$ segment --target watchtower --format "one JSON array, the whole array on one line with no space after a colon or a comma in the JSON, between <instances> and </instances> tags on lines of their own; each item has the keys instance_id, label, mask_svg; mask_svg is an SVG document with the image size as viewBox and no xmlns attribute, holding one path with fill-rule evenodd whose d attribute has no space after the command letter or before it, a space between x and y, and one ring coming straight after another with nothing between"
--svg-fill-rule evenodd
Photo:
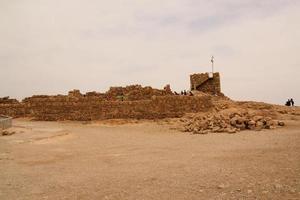
<instances>
[{"instance_id":1,"label":"watchtower","mask_svg":"<svg viewBox=\"0 0 300 200\"><path fill-rule=\"evenodd\" d=\"M191 91L195 90L200 91L206 93L217 95L221 93L220 75L217 71L216 73L202 73L194 74L190 75L190 86Z\"/></svg>"}]
</instances>

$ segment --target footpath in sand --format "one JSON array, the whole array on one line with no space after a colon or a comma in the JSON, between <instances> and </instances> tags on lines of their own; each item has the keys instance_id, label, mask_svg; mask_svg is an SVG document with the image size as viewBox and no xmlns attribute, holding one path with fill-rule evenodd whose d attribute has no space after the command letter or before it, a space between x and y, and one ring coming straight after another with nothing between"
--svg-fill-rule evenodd
<instances>
[{"instance_id":1,"label":"footpath in sand","mask_svg":"<svg viewBox=\"0 0 300 200\"><path fill-rule=\"evenodd\" d=\"M144 121L126 120L110 120L103 122L43 122L20 119L14 120L13 135L5 136L0 136L0 199L26 199L30 200L53 199L153 199L300 199L300 122L298 114L281 107L277 109L276 117L285 122L285 126L274 129L264 129L260 131L244 130L235 134L219 133L211 133L203 135L182 132L177 129L179 122L175 120ZM243 103L243 107L249 109L253 104Z\"/></svg>"}]
</instances>

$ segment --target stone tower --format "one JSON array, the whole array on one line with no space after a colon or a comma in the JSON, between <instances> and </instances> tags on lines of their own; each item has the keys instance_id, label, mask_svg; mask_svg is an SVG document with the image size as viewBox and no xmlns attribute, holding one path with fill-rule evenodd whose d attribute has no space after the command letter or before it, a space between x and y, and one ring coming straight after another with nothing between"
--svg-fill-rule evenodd
<instances>
[{"instance_id":1,"label":"stone tower","mask_svg":"<svg viewBox=\"0 0 300 200\"><path fill-rule=\"evenodd\" d=\"M190 81L191 91L195 90L200 91L202 92L216 95L221 94L221 93L220 74L217 72L215 73L206 73L194 74L190 75Z\"/></svg>"}]
</instances>

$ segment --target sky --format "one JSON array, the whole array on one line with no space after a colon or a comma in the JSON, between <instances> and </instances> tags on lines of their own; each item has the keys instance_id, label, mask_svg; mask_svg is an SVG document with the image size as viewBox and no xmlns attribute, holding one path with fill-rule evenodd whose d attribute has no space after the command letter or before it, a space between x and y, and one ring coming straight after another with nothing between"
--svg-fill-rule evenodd
<instances>
[{"instance_id":1,"label":"sky","mask_svg":"<svg viewBox=\"0 0 300 200\"><path fill-rule=\"evenodd\" d=\"M88 91L106 92L110 86L124 86L134 84L162 88L169 83L172 89L178 91L189 89L189 74L198 73L211 71L210 57L215 56L215 71L221 72L221 85L223 93L234 100L247 100L283 104L289 98L294 98L296 105L300 100L300 27L300 0L147 0L0 0L0 96L8 96L19 99L37 94L64 94L73 89L79 89L84 93Z\"/></svg>"}]
</instances>

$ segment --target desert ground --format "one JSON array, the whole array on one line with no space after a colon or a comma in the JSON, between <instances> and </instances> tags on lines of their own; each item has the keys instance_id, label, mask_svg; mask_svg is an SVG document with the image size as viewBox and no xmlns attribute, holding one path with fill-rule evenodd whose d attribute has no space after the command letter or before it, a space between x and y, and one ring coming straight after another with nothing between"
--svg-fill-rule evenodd
<instances>
[{"instance_id":1,"label":"desert ground","mask_svg":"<svg viewBox=\"0 0 300 200\"><path fill-rule=\"evenodd\" d=\"M287 126L273 130L251 131L243 131L235 134L215 133L204 135L196 135L180 132L171 128L167 120L153 121L129 121L115 120L85 123L79 122L47 122L33 121L26 119L15 119L13 123L14 135L0 137L0 199L6 200L11 199L153 199L300 199L300 120L286 120Z\"/></svg>"}]
</instances>

